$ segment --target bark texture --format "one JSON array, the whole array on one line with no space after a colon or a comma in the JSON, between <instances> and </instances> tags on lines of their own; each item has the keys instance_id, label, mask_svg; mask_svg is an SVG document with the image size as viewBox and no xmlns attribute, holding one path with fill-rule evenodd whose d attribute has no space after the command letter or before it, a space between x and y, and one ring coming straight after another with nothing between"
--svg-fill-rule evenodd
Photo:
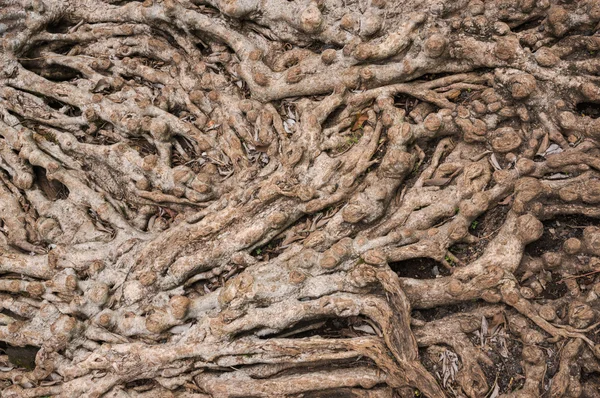
<instances>
[{"instance_id":1,"label":"bark texture","mask_svg":"<svg viewBox=\"0 0 600 398\"><path fill-rule=\"evenodd\" d=\"M144 0L0 0L0 397L206 398L211 397L516 397L600 397L600 276L600 118L600 0Z\"/></svg>"}]
</instances>

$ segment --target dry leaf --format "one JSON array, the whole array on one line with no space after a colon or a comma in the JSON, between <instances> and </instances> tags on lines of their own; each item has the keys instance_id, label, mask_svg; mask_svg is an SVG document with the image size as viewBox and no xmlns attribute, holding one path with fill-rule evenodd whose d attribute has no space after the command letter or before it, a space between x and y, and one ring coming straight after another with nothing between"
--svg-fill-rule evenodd
<instances>
[{"instance_id":1,"label":"dry leaf","mask_svg":"<svg viewBox=\"0 0 600 398\"><path fill-rule=\"evenodd\" d=\"M502 168L499 163L494 153L492 153L489 159L489 160L493 167L497 170L502 170Z\"/></svg>"},{"instance_id":2,"label":"dry leaf","mask_svg":"<svg viewBox=\"0 0 600 398\"><path fill-rule=\"evenodd\" d=\"M359 114L356 120L353 125L351 130L354 131L361 129L362 129L364 125L368 119L368 115L363 113L364 114Z\"/></svg>"},{"instance_id":3,"label":"dry leaf","mask_svg":"<svg viewBox=\"0 0 600 398\"><path fill-rule=\"evenodd\" d=\"M553 144L549 146L544 153L544 156L552 155L553 154L557 154L563 152L563 150L560 146L556 144Z\"/></svg>"},{"instance_id":4,"label":"dry leaf","mask_svg":"<svg viewBox=\"0 0 600 398\"><path fill-rule=\"evenodd\" d=\"M543 156L547 149L548 149L549 141L549 135L547 132L542 141L540 145L536 154L538 156Z\"/></svg>"},{"instance_id":5,"label":"dry leaf","mask_svg":"<svg viewBox=\"0 0 600 398\"><path fill-rule=\"evenodd\" d=\"M361 331L365 333L375 335L376 333L374 329L369 325L361 325L357 326L353 326L354 329L357 330Z\"/></svg>"},{"instance_id":6,"label":"dry leaf","mask_svg":"<svg viewBox=\"0 0 600 398\"><path fill-rule=\"evenodd\" d=\"M491 393L488 398L497 398L499 396L500 388L498 384L496 383Z\"/></svg>"}]
</instances>

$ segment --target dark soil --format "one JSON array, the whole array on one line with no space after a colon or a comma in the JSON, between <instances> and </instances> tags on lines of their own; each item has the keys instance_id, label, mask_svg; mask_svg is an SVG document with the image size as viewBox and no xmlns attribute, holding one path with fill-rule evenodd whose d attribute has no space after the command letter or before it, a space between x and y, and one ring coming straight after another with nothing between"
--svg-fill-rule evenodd
<instances>
[{"instance_id":1,"label":"dark soil","mask_svg":"<svg viewBox=\"0 0 600 398\"><path fill-rule=\"evenodd\" d=\"M564 296L568 291L567 287L561 280L561 276L555 273L552 273L552 280L546 283L544 290L539 298L545 299L549 299L554 300Z\"/></svg>"},{"instance_id":2,"label":"dark soil","mask_svg":"<svg viewBox=\"0 0 600 398\"><path fill-rule=\"evenodd\" d=\"M324 319L302 322L295 325L275 335L280 338L305 338L318 336L324 338L351 338L369 334L357 328L368 324L363 317L356 317L328 319ZM260 336L261 339L274 337L274 335L269 335L267 336Z\"/></svg>"},{"instance_id":3,"label":"dark soil","mask_svg":"<svg viewBox=\"0 0 600 398\"><path fill-rule=\"evenodd\" d=\"M447 316L452 315L458 313L467 312L473 310L479 306L481 302L474 301L472 302L465 302L454 305L442 306L430 309L413 310L411 316L416 319L428 322L443 318Z\"/></svg>"},{"instance_id":4,"label":"dark soil","mask_svg":"<svg viewBox=\"0 0 600 398\"><path fill-rule=\"evenodd\" d=\"M592 118L596 118L600 117L600 105L588 102L582 102L577 105L577 111L583 116L587 116Z\"/></svg>"},{"instance_id":5,"label":"dark soil","mask_svg":"<svg viewBox=\"0 0 600 398\"><path fill-rule=\"evenodd\" d=\"M494 238L505 221L509 209L509 205L499 205L474 220L470 227L469 232L480 240L474 244L459 243L453 246L449 249L456 257L464 263L469 263L475 260L481 256L489 242Z\"/></svg>"},{"instance_id":6,"label":"dark soil","mask_svg":"<svg viewBox=\"0 0 600 398\"><path fill-rule=\"evenodd\" d=\"M544 221L544 232L541 238L527 246L525 252L530 255L535 256L540 256L547 252L553 252L560 249L565 240L572 238L581 238L583 234L583 229L588 226L596 225L600 225L600 220L579 215L571 215L567 216L561 216L551 220Z\"/></svg>"},{"instance_id":7,"label":"dark soil","mask_svg":"<svg viewBox=\"0 0 600 398\"><path fill-rule=\"evenodd\" d=\"M3 342L0 342L0 353L2 352L6 354L10 363L18 367L27 369L32 371L35 367L35 359L40 347L31 346L19 347L11 346Z\"/></svg>"},{"instance_id":8,"label":"dark soil","mask_svg":"<svg viewBox=\"0 0 600 398\"><path fill-rule=\"evenodd\" d=\"M557 372L559 368L560 357L559 352L555 351L556 348L550 350L546 350L546 366L547 364L546 372L544 376L542 387L543 392L541 396L543 398L549 396L550 384L552 379Z\"/></svg>"},{"instance_id":9,"label":"dark soil","mask_svg":"<svg viewBox=\"0 0 600 398\"><path fill-rule=\"evenodd\" d=\"M399 277L421 279L430 279L435 278L438 276L449 276L450 274L449 270L437 261L429 258L417 258L398 262L394 262L389 264L391 268Z\"/></svg>"},{"instance_id":10,"label":"dark soil","mask_svg":"<svg viewBox=\"0 0 600 398\"><path fill-rule=\"evenodd\" d=\"M494 362L493 366L482 365L488 385L492 389L496 383L499 387L499 393L509 393L522 388L525 379L523 370L521 366L521 352L524 345L518 340L510 338L506 338L506 346L509 353L506 358L500 354L501 350L500 343L493 341L487 342L483 349L486 355ZM472 339L474 344L480 344L479 339L474 336Z\"/></svg>"}]
</instances>

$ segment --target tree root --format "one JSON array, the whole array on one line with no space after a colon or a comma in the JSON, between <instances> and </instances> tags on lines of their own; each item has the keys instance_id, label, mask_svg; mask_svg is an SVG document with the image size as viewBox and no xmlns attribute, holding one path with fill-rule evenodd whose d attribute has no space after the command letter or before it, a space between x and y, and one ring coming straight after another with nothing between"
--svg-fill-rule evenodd
<instances>
[{"instance_id":1,"label":"tree root","mask_svg":"<svg viewBox=\"0 0 600 398\"><path fill-rule=\"evenodd\" d=\"M377 397L597 397L600 389L599 300L600 230L598 226L600 196L598 39L599 1L354 1L156 0L133 2L90 0L0 0L0 397Z\"/></svg>"}]
</instances>

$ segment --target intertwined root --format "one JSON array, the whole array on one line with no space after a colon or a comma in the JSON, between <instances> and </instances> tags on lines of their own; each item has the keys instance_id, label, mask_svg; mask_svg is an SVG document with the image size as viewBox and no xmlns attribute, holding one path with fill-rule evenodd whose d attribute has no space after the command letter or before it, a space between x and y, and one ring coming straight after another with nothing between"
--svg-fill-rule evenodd
<instances>
[{"instance_id":1,"label":"intertwined root","mask_svg":"<svg viewBox=\"0 0 600 398\"><path fill-rule=\"evenodd\" d=\"M599 0L387 1L171 0L135 2L80 0L0 0L0 388L2 397L415 397L599 397L600 369L597 330L599 319L600 210L599 35Z\"/></svg>"}]
</instances>

